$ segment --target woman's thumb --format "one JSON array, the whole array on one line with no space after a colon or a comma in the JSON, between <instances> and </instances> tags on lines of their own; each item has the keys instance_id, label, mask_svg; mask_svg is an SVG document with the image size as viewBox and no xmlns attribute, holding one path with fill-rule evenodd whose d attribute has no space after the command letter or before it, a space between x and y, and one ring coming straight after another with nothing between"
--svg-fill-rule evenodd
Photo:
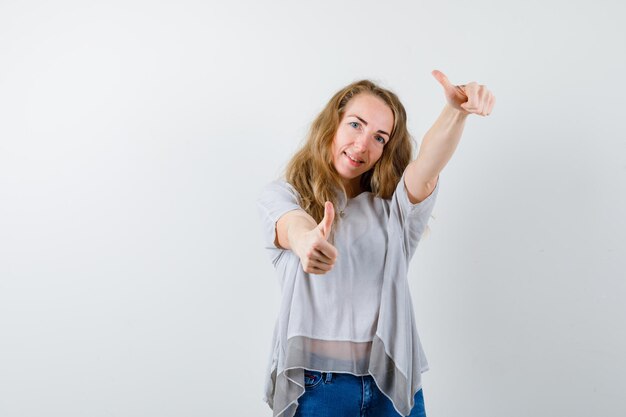
<instances>
[{"instance_id":1,"label":"woman's thumb","mask_svg":"<svg viewBox=\"0 0 626 417\"><path fill-rule=\"evenodd\" d=\"M455 88L454 87L449 80L445 74L438 70L433 70L431 73L442 86L443 88L447 90L453 88Z\"/></svg>"},{"instance_id":2,"label":"woman's thumb","mask_svg":"<svg viewBox=\"0 0 626 417\"><path fill-rule=\"evenodd\" d=\"M320 224L322 233L326 239L328 239L334 219L335 214L334 209L332 202L328 201L325 204L324 218Z\"/></svg>"}]
</instances>

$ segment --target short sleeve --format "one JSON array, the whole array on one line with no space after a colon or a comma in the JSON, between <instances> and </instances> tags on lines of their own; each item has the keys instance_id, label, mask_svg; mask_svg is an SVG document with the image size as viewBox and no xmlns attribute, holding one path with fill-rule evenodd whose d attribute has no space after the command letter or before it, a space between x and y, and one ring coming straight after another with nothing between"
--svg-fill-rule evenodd
<instances>
[{"instance_id":1,"label":"short sleeve","mask_svg":"<svg viewBox=\"0 0 626 417\"><path fill-rule=\"evenodd\" d=\"M415 251L423 233L427 226L435 204L439 189L440 179L438 181L434 189L429 196L419 203L414 204L410 202L404 179L406 171L402 176L391 199L390 210L389 228L390 234L393 230L403 243L403 248L408 261L411 259Z\"/></svg>"},{"instance_id":2,"label":"short sleeve","mask_svg":"<svg viewBox=\"0 0 626 417\"><path fill-rule=\"evenodd\" d=\"M302 208L298 203L298 193L290 184L283 180L276 180L264 187L257 200L257 205L262 224L262 237L264 246L267 250L273 264L275 264L285 250L276 246L276 223L287 212Z\"/></svg>"}]
</instances>

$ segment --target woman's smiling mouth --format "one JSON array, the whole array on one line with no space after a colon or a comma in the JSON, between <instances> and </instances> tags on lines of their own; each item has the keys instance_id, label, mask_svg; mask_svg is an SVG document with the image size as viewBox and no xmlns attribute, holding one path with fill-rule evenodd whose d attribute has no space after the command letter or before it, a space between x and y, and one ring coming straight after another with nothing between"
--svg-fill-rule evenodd
<instances>
[{"instance_id":1,"label":"woman's smiling mouth","mask_svg":"<svg viewBox=\"0 0 626 417\"><path fill-rule=\"evenodd\" d=\"M361 160L357 158L356 158L344 151L343 153L347 158L347 159L351 165L355 166L359 166L365 162Z\"/></svg>"}]
</instances>

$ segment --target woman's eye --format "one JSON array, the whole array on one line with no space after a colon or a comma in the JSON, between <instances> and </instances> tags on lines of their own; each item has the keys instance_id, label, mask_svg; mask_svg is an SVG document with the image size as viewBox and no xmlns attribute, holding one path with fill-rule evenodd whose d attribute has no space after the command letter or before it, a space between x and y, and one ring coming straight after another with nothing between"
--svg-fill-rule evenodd
<instances>
[{"instance_id":1,"label":"woman's eye","mask_svg":"<svg viewBox=\"0 0 626 417\"><path fill-rule=\"evenodd\" d=\"M359 126L359 123L357 122L350 122L349 124L353 127L355 128Z\"/></svg>"},{"instance_id":2,"label":"woman's eye","mask_svg":"<svg viewBox=\"0 0 626 417\"><path fill-rule=\"evenodd\" d=\"M377 136L376 139L379 143L384 144L385 144L385 139L383 137L379 136Z\"/></svg>"}]
</instances>

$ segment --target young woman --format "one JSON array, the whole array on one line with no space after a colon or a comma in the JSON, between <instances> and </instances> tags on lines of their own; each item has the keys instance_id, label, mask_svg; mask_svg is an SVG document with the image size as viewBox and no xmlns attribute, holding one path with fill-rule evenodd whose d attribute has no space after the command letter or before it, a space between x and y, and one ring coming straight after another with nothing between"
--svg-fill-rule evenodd
<instances>
[{"instance_id":1,"label":"young woman","mask_svg":"<svg viewBox=\"0 0 626 417\"><path fill-rule=\"evenodd\" d=\"M395 94L366 80L352 83L335 94L313 123L306 144L290 159L284 179L274 181L264 189L258 201L264 228L264 242L281 283L282 297L269 364L265 399L276 416L425 416L420 374L429 369L416 328L406 271L433 209L439 187L439 175L455 151L468 114L489 115L495 103L494 95L485 87L476 83L453 86L442 72L432 72L444 89L447 103L438 119L425 136L416 159L412 161L412 140L407 130L405 109Z\"/></svg>"}]
</instances>

